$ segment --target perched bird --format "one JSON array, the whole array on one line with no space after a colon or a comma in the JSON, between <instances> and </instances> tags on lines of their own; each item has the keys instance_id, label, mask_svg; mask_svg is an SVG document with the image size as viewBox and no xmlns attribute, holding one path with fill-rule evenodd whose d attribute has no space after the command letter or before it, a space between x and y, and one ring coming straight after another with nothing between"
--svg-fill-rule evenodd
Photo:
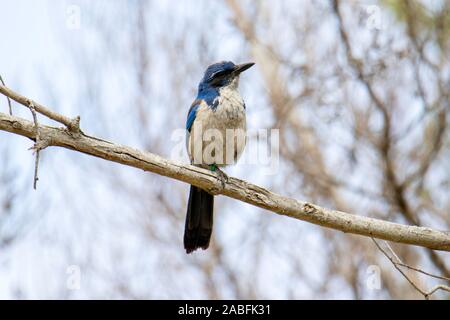
<instances>
[{"instance_id":1,"label":"perched bird","mask_svg":"<svg viewBox=\"0 0 450 320\"><path fill-rule=\"evenodd\" d=\"M207 68L203 77L199 84L197 97L189 108L186 124L187 133L186 140L187 150L192 164L217 172L223 183L227 176L218 168L223 166L236 163L245 146L245 133L246 127L245 104L238 90L239 78L240 74L254 65L254 63L235 64L229 61L223 61L211 65ZM213 215L214 197L206 191L191 185L186 216L184 239L184 248L188 254L199 248L207 249L209 245L213 223Z\"/></svg>"}]
</instances>

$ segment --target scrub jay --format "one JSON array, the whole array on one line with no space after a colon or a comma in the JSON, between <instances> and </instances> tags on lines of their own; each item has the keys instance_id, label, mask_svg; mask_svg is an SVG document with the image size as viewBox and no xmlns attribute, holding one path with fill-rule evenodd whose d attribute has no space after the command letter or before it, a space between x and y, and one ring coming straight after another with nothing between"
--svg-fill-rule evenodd
<instances>
[{"instance_id":1,"label":"scrub jay","mask_svg":"<svg viewBox=\"0 0 450 320\"><path fill-rule=\"evenodd\" d=\"M244 148L246 140L245 135L246 125L245 104L238 91L239 74L252 67L254 63L235 64L228 61L222 61L209 66L199 84L197 97L189 108L186 124L187 135L186 140L186 146L192 164L217 172L223 183L226 176L218 167L236 163ZM213 196L204 190L191 185L186 216L184 239L184 248L188 254L199 248L206 249L208 248L212 231L213 219L213 206L214 200Z\"/></svg>"}]
</instances>

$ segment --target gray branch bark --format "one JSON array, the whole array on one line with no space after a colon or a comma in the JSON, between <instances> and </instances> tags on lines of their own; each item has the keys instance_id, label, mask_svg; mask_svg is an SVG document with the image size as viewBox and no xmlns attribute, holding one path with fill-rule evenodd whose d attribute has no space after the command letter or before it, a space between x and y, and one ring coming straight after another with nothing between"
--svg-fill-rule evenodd
<instances>
[{"instance_id":1,"label":"gray branch bark","mask_svg":"<svg viewBox=\"0 0 450 320\"><path fill-rule=\"evenodd\" d=\"M317 205L276 194L258 186L245 181L230 177L224 186L215 173L190 165L166 159L154 154L138 150L127 146L121 145L88 135L79 130L78 123L79 119L73 120L58 114L43 106L19 95L7 88L0 85L0 92L27 107L32 102L36 107L36 111L64 124L66 127L56 127L39 124L39 131L35 127L35 123L22 118L0 113L0 130L24 136L36 141L36 132L39 132L39 138L45 142L47 146L55 146L69 149L154 173L194 185L216 195L224 195L276 213L344 232L401 243L415 245L437 250L450 251L450 232L436 230L424 227L410 226L323 208Z\"/></svg>"}]
</instances>

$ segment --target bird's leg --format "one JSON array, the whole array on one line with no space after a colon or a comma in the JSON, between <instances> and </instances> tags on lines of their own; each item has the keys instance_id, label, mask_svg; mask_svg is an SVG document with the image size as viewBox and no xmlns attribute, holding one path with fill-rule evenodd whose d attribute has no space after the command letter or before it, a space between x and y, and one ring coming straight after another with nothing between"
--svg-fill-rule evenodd
<instances>
[{"instance_id":1,"label":"bird's leg","mask_svg":"<svg viewBox=\"0 0 450 320\"><path fill-rule=\"evenodd\" d=\"M228 175L223 171L219 168L217 166L216 171L222 183L222 187L225 188L225 183L228 182Z\"/></svg>"},{"instance_id":2,"label":"bird's leg","mask_svg":"<svg viewBox=\"0 0 450 320\"><path fill-rule=\"evenodd\" d=\"M228 177L226 173L219 168L216 164L213 164L209 166L211 171L213 171L217 173L218 177L220 180L222 184L222 187L225 188L225 184L228 180Z\"/></svg>"}]
</instances>

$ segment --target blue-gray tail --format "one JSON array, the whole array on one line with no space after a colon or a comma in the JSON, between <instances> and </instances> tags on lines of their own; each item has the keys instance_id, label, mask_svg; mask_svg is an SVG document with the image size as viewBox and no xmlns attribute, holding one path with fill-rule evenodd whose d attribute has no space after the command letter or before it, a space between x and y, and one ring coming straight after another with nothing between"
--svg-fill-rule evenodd
<instances>
[{"instance_id":1,"label":"blue-gray tail","mask_svg":"<svg viewBox=\"0 0 450 320\"><path fill-rule=\"evenodd\" d=\"M214 196L199 188L191 185L187 211L186 218L184 238L184 247L188 254L199 248L206 249L208 248L212 232L213 222L213 216Z\"/></svg>"}]
</instances>

